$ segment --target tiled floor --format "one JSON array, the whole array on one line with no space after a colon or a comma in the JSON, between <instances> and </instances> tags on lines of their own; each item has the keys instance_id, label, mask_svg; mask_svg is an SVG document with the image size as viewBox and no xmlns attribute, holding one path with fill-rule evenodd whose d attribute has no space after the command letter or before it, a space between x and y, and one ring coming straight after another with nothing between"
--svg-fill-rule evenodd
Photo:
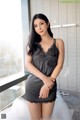
<instances>
[{"instance_id":1,"label":"tiled floor","mask_svg":"<svg viewBox=\"0 0 80 120\"><path fill-rule=\"evenodd\" d=\"M68 107L73 110L73 115L72 120L80 120L80 93L72 92L65 91L61 91L61 95L66 103L67 103Z\"/></svg>"}]
</instances>

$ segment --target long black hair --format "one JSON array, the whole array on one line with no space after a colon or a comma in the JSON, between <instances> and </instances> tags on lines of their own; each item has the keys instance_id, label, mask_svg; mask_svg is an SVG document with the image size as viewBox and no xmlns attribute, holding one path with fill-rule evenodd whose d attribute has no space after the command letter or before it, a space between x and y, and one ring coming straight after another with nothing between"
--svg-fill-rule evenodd
<instances>
[{"instance_id":1,"label":"long black hair","mask_svg":"<svg viewBox=\"0 0 80 120\"><path fill-rule=\"evenodd\" d=\"M28 54L31 55L32 55L35 50L36 52L37 46L36 42L37 43L39 43L41 40L41 36L35 32L34 25L34 20L38 18L43 20L47 23L45 24L49 24L48 29L47 29L50 36L53 37L53 33L51 32L50 25L48 18L43 14L39 13L40 14L35 14L32 19L31 27L31 31L29 36L29 40L27 45L29 46Z\"/></svg>"}]
</instances>

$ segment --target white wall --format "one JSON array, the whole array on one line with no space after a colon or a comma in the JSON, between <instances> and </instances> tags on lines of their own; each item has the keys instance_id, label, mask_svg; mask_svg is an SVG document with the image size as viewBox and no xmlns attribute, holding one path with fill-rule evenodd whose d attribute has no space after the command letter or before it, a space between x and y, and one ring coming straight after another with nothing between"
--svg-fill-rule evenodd
<instances>
[{"instance_id":1,"label":"white wall","mask_svg":"<svg viewBox=\"0 0 80 120\"><path fill-rule=\"evenodd\" d=\"M62 0L31 0L31 18L34 14L39 13L44 13L49 18L51 25L55 25L72 24L76 24L79 26L72 27L56 28L54 29L52 28L53 33L55 38L59 38L58 37L63 39L65 44L65 60L63 69L60 74L58 78L57 77L58 87L59 88L61 89L73 91L80 92L80 46L80 27L80 2L76 2L78 1L76 0L72 3L66 3L59 2Z\"/></svg>"}]
</instances>

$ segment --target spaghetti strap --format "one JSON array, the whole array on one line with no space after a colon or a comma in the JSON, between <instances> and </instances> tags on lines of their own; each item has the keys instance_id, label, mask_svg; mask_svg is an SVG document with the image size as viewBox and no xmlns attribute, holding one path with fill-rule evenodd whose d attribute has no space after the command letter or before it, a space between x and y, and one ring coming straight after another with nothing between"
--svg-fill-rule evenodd
<instances>
[{"instance_id":1,"label":"spaghetti strap","mask_svg":"<svg viewBox=\"0 0 80 120\"><path fill-rule=\"evenodd\" d=\"M56 39L54 39L54 43L56 46Z\"/></svg>"}]
</instances>

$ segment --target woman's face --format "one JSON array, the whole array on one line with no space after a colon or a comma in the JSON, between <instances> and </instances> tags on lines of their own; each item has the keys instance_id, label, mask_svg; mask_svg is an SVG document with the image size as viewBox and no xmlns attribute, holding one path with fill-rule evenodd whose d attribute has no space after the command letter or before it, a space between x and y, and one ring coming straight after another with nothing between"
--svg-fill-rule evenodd
<instances>
[{"instance_id":1,"label":"woman's face","mask_svg":"<svg viewBox=\"0 0 80 120\"><path fill-rule=\"evenodd\" d=\"M39 34L41 36L45 35L48 31L47 32L48 27L47 23L43 20L38 18L34 20L34 28L37 34Z\"/></svg>"}]
</instances>

